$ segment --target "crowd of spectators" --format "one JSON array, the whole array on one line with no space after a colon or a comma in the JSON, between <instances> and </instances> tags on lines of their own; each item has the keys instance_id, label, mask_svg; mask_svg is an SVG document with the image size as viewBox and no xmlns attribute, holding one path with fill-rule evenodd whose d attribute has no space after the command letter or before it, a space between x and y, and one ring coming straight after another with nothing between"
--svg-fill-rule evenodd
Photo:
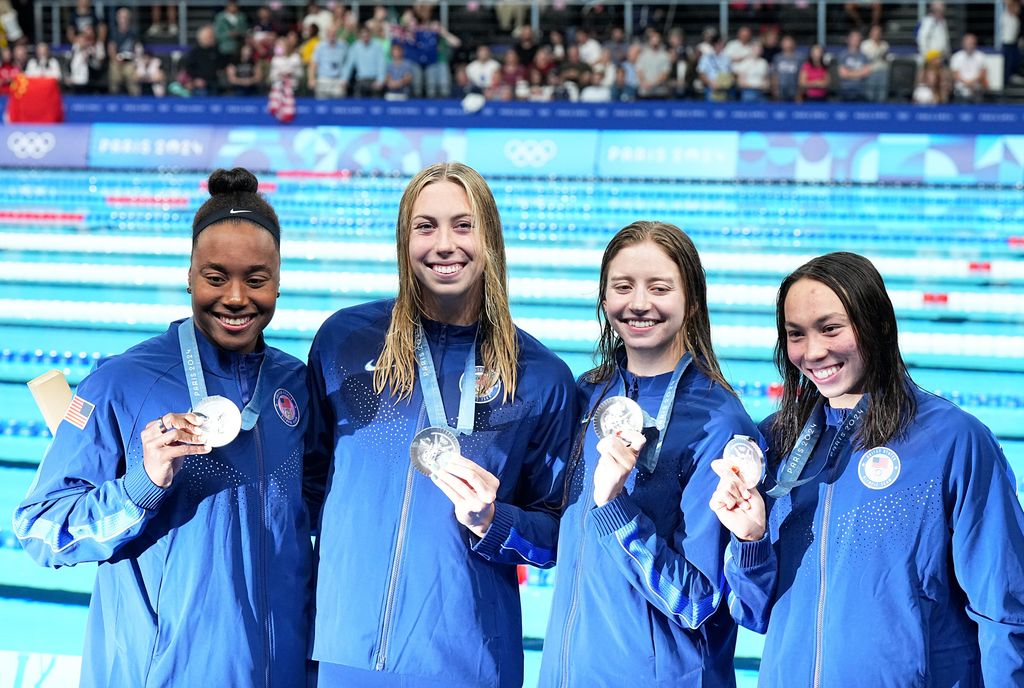
<instances>
[{"instance_id":1,"label":"crowd of spectators","mask_svg":"<svg viewBox=\"0 0 1024 688\"><path fill-rule=\"evenodd\" d=\"M773 23L739 27L730 38L709 27L692 43L679 27L662 32L650 26L634 37L617 26L598 36L585 28L553 30L539 37L519 13L522 5L498 3L504 27L510 28L509 39L490 45L467 45L437 21L434 4L423 3L408 7L377 6L363 22L356 11L337 1L324 6L312 1L295 15L292 7L261 6L251 16L230 0L210 23L199 28L190 47L179 55L154 54L149 40L178 31L175 5L151 7L153 21L144 32L130 7L118 7L108 23L89 0L78 0L66 19L66 46L59 57L43 42L30 50L8 0L0 0L3 54L0 63L0 94L18 73L59 79L69 92L190 97L221 94L262 95L282 87L295 94L319 98L380 97L389 99L463 97L472 93L495 100L610 102L643 99L703 98L712 101L884 101L890 98L890 66L893 56L880 21L881 4L850 3L844 8L852 23L844 45L829 51L819 44L802 45ZM988 91L987 63L974 34L961 35L959 51L953 52L943 2L932 2L916 32L916 79L909 96L919 104L982 100ZM1017 0L1004 0L999 36L1007 78L1019 79L1020 6Z\"/></svg>"}]
</instances>

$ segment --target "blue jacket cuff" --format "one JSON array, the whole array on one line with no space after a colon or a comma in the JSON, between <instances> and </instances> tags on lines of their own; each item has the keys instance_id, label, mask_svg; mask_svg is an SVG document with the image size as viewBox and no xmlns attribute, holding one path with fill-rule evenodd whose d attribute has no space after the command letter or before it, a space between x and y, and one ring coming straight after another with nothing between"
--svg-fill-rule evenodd
<instances>
[{"instance_id":1,"label":"blue jacket cuff","mask_svg":"<svg viewBox=\"0 0 1024 688\"><path fill-rule=\"evenodd\" d=\"M491 523L483 538L471 545L472 550L489 560L497 556L501 548L506 542L511 532L513 525L513 516L510 509L500 502L494 502L494 515ZM470 535L471 539L476 540L475 536Z\"/></svg>"},{"instance_id":2,"label":"blue jacket cuff","mask_svg":"<svg viewBox=\"0 0 1024 688\"><path fill-rule=\"evenodd\" d=\"M772 546L767 530L761 539L757 541L742 541L731 535L730 545L734 560L740 568L746 569L762 565L769 560Z\"/></svg>"},{"instance_id":3,"label":"blue jacket cuff","mask_svg":"<svg viewBox=\"0 0 1024 688\"><path fill-rule=\"evenodd\" d=\"M601 507L596 507L592 510L591 515L596 528L600 535L608 535L627 525L639 515L640 511L629 495L623 492Z\"/></svg>"},{"instance_id":4,"label":"blue jacket cuff","mask_svg":"<svg viewBox=\"0 0 1024 688\"><path fill-rule=\"evenodd\" d=\"M128 497L135 505L147 510L154 510L159 507L168 492L168 488L163 488L153 483L145 470L144 463L140 461L128 469L123 479L124 488Z\"/></svg>"}]
</instances>

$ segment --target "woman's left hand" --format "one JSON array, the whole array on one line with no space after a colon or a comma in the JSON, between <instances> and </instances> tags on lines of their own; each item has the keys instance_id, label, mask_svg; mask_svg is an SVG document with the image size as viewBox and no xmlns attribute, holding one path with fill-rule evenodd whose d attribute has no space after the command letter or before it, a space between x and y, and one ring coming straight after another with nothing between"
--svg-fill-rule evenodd
<instances>
[{"instance_id":1,"label":"woman's left hand","mask_svg":"<svg viewBox=\"0 0 1024 688\"><path fill-rule=\"evenodd\" d=\"M494 514L494 504L500 482L498 478L474 462L461 456L450 458L432 477L435 483L453 503L456 519L478 537L483 538L492 522Z\"/></svg>"}]
</instances>

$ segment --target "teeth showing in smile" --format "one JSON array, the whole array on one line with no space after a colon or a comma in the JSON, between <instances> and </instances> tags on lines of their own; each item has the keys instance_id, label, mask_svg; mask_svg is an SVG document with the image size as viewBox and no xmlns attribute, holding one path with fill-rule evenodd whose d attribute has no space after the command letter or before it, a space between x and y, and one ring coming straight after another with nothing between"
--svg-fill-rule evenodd
<instances>
[{"instance_id":1,"label":"teeth showing in smile","mask_svg":"<svg viewBox=\"0 0 1024 688\"><path fill-rule=\"evenodd\" d=\"M433 270L439 274L444 275L449 275L454 274L460 270L461 266L457 264L450 265L434 265Z\"/></svg>"},{"instance_id":2,"label":"teeth showing in smile","mask_svg":"<svg viewBox=\"0 0 1024 688\"><path fill-rule=\"evenodd\" d=\"M827 379L833 375L842 367L838 365L834 365L827 368L814 370L812 372L814 377L819 380Z\"/></svg>"},{"instance_id":3,"label":"teeth showing in smile","mask_svg":"<svg viewBox=\"0 0 1024 688\"><path fill-rule=\"evenodd\" d=\"M651 320L628 320L627 322L630 327L637 328L647 328L655 326L655 321Z\"/></svg>"},{"instance_id":4,"label":"teeth showing in smile","mask_svg":"<svg viewBox=\"0 0 1024 688\"><path fill-rule=\"evenodd\" d=\"M252 320L252 316L238 317L233 317L219 316L219 320L225 324L231 326L241 326L246 324Z\"/></svg>"}]
</instances>

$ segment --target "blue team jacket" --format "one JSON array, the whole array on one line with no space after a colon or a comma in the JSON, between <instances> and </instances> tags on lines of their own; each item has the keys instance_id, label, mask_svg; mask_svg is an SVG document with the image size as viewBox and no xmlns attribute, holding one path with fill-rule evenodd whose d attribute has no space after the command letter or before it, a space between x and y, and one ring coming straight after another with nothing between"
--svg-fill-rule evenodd
<instances>
[{"instance_id":1,"label":"blue team jacket","mask_svg":"<svg viewBox=\"0 0 1024 688\"><path fill-rule=\"evenodd\" d=\"M575 424L575 384L565 364L530 336L520 332L519 380L514 401L503 404L500 384L476 397L474 433L460 438L463 454L500 478L495 517L485 537L479 541L455 520L452 503L428 478L412 469L408 446L416 431L429 425L418 383L411 398L397 402L387 389L380 395L373 393L373 371L389 322L394 301L379 301L339 311L324 323L311 346L309 365L313 416L308 470L329 474L320 521L313 658L352 669L350 685L393 680L395 685L520 686L524 678L520 605L515 564L553 565L557 538L557 515L562 495L564 463ZM459 405L459 382L476 326L461 327L426 321L424 325L449 421L454 427ZM360 672L375 672L360 679Z\"/></svg>"},{"instance_id":2,"label":"blue team jacket","mask_svg":"<svg viewBox=\"0 0 1024 688\"><path fill-rule=\"evenodd\" d=\"M662 451L652 473L638 463L621 494L600 508L593 501L594 472L599 458L592 423L586 429L581 461L567 478L568 500L561 524L558 554L558 575L543 655L540 685L553 687L688 686L735 686L733 656L737 629L722 601L724 586L723 556L729 537L708 505L719 479L709 467L735 433L757 438L756 429L738 399L691 364L681 379ZM672 373L641 379L619 370L629 389L636 385L635 397L643 409L655 418ZM592 409L604 392L605 383L579 385L586 409ZM657 443L657 430L646 430L649 445ZM618 393L619 378L605 397Z\"/></svg>"},{"instance_id":3,"label":"blue team jacket","mask_svg":"<svg viewBox=\"0 0 1024 688\"><path fill-rule=\"evenodd\" d=\"M852 449L848 441L831 464L822 466L843 414L828 410L828 427L802 474L807 477L822 469L816 480L797 488L771 506L766 537L754 543L731 542L726 568L732 613L745 626L768 634L759 673L761 686L974 687L1024 686L1024 520L1009 467L993 435L978 420L946 401L915 388L919 410L905 435L882 448Z\"/></svg>"},{"instance_id":4,"label":"blue team jacket","mask_svg":"<svg viewBox=\"0 0 1024 688\"><path fill-rule=\"evenodd\" d=\"M303 363L280 351L265 347L265 394L256 427L207 455L189 456L167 490L153 485L143 467L140 434L147 423L168 412L183 412L191 407L174 322L166 333L141 343L121 355L103 360L78 386L76 394L93 406L83 429L62 421L28 495L15 512L14 528L25 550L42 565L57 567L100 561L90 607L82 670L82 688L117 686L304 686L311 549L308 518L302 501L301 464L307 405ZM215 347L196 331L208 393L226 396L241 406L254 390L259 355L230 354Z\"/></svg>"}]
</instances>

